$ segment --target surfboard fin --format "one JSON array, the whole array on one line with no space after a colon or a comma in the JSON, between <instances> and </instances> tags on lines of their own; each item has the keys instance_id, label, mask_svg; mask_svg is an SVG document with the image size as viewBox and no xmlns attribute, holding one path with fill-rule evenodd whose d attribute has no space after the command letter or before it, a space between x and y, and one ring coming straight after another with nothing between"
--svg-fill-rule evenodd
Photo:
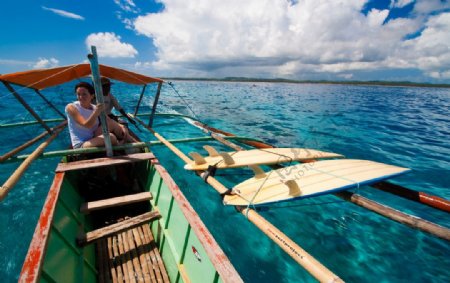
<instances>
[{"instance_id":1,"label":"surfboard fin","mask_svg":"<svg viewBox=\"0 0 450 283\"><path fill-rule=\"evenodd\" d=\"M213 147L208 145L207 145L203 146L203 147L208 153L210 157L214 157L219 156L219 154L217 150Z\"/></svg>"},{"instance_id":2,"label":"surfboard fin","mask_svg":"<svg viewBox=\"0 0 450 283\"><path fill-rule=\"evenodd\" d=\"M283 182L289 189L289 193L287 193L291 196L297 196L301 195L301 191L300 188L295 180L288 180Z\"/></svg>"},{"instance_id":3,"label":"surfboard fin","mask_svg":"<svg viewBox=\"0 0 450 283\"><path fill-rule=\"evenodd\" d=\"M266 174L259 166L255 165L249 165L249 169L250 167L253 171L255 175L255 178L258 179L265 178L267 175Z\"/></svg>"},{"instance_id":4,"label":"surfboard fin","mask_svg":"<svg viewBox=\"0 0 450 283\"><path fill-rule=\"evenodd\" d=\"M206 161L199 153L195 152L190 152L189 155L193 158L196 165L198 165L205 164L206 162Z\"/></svg>"},{"instance_id":5,"label":"surfboard fin","mask_svg":"<svg viewBox=\"0 0 450 283\"><path fill-rule=\"evenodd\" d=\"M226 165L231 165L235 163L235 162L231 156L232 155L230 155L226 152L220 152L219 154L221 155Z\"/></svg>"}]
</instances>

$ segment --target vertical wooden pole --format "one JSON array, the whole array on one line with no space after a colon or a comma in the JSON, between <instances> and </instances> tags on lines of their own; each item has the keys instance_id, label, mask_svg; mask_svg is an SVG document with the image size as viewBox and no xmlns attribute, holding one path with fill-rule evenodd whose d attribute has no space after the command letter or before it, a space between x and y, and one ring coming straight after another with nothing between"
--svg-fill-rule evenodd
<instances>
[{"instance_id":1,"label":"vertical wooden pole","mask_svg":"<svg viewBox=\"0 0 450 283\"><path fill-rule=\"evenodd\" d=\"M92 75L95 89L97 102L103 104L104 102L103 93L101 84L100 79L100 75L98 63L98 59L96 50L96 46L91 46L91 51L92 53L87 56L90 62L91 70ZM105 110L100 114L101 125L105 143L106 152L108 157L113 157L112 145L107 124L107 120Z\"/></svg>"},{"instance_id":2,"label":"vertical wooden pole","mask_svg":"<svg viewBox=\"0 0 450 283\"><path fill-rule=\"evenodd\" d=\"M151 128L153 123L154 117L160 94L160 91L162 86L162 82L161 81L158 85L158 87L155 98L151 113L149 120L148 128L149 127Z\"/></svg>"},{"instance_id":3,"label":"vertical wooden pole","mask_svg":"<svg viewBox=\"0 0 450 283\"><path fill-rule=\"evenodd\" d=\"M135 111L133 116L137 116L140 105L141 102L146 89L146 86L148 85L144 85L140 95L140 97L136 106Z\"/></svg>"}]
</instances>

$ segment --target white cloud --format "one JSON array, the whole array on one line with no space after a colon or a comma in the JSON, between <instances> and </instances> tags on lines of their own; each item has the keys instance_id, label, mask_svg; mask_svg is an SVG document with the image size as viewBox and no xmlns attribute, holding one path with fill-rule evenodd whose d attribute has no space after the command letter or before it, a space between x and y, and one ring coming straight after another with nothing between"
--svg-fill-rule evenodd
<instances>
[{"instance_id":1,"label":"white cloud","mask_svg":"<svg viewBox=\"0 0 450 283\"><path fill-rule=\"evenodd\" d=\"M69 18L80 20L84 20L84 17L81 16L73 13L62 10L50 8L48 8L44 6L41 7L45 10L46 10L50 11L58 15Z\"/></svg>"},{"instance_id":2,"label":"white cloud","mask_svg":"<svg viewBox=\"0 0 450 283\"><path fill-rule=\"evenodd\" d=\"M126 29L132 30L134 29L133 25L133 21L131 19L127 18L122 15L122 12L118 11L117 13L116 11L116 16L118 20L122 22L125 26Z\"/></svg>"},{"instance_id":3,"label":"white cloud","mask_svg":"<svg viewBox=\"0 0 450 283\"><path fill-rule=\"evenodd\" d=\"M434 0L417 0L414 6L414 11L419 14L426 14L441 11L450 8L450 4L448 1Z\"/></svg>"},{"instance_id":4,"label":"white cloud","mask_svg":"<svg viewBox=\"0 0 450 283\"><path fill-rule=\"evenodd\" d=\"M450 65L445 59L450 53L445 34L450 34L448 26L443 18L438 22L437 17L445 17L449 13L426 17L402 18L392 19L385 23L389 11L372 9L366 16L361 12L366 1L356 0L339 1L317 0L302 0L296 1L252 0L243 1L237 0L199 0L195 1L173 0L161 0L165 8L162 12L139 16L134 23L135 31L151 38L157 49L157 61L152 63L153 67L162 70L186 70L211 76L226 73L236 75L257 76L263 74L298 77L306 73L336 73L348 74L355 70L374 70L386 68L418 68L428 73L432 71L448 69ZM434 3L433 7L425 7L425 1L417 0L420 11L441 9L446 3L438 7L434 0L427 0ZM405 37L424 28L420 37L405 42ZM432 39L439 42L430 47L426 47L426 42ZM409 1L395 1L392 5L407 5ZM431 60L439 54L439 60Z\"/></svg>"},{"instance_id":5,"label":"white cloud","mask_svg":"<svg viewBox=\"0 0 450 283\"><path fill-rule=\"evenodd\" d=\"M407 60L413 64L413 66L425 71L430 77L448 79L450 78L449 70L450 68L450 13L437 15L429 18L425 25L425 28L419 37L405 41L401 50L403 54L399 55L402 59Z\"/></svg>"},{"instance_id":6,"label":"white cloud","mask_svg":"<svg viewBox=\"0 0 450 283\"><path fill-rule=\"evenodd\" d=\"M35 69L39 69L56 67L59 65L59 61L57 59L53 58L48 59L46 58L38 58L38 61L33 64L32 68Z\"/></svg>"},{"instance_id":7,"label":"white cloud","mask_svg":"<svg viewBox=\"0 0 450 283\"><path fill-rule=\"evenodd\" d=\"M121 37L114 33L106 32L97 33L91 34L86 38L86 45L89 51L91 46L96 46L99 57L122 58L134 58L139 52L130 44L121 42Z\"/></svg>"},{"instance_id":8,"label":"white cloud","mask_svg":"<svg viewBox=\"0 0 450 283\"><path fill-rule=\"evenodd\" d=\"M134 0L114 0L115 4L119 6L121 10L126 11L124 12L139 13L140 11L140 10L135 4L133 1Z\"/></svg>"},{"instance_id":9,"label":"white cloud","mask_svg":"<svg viewBox=\"0 0 450 283\"><path fill-rule=\"evenodd\" d=\"M390 7L393 8L402 8L414 2L414 0L391 0L391 2Z\"/></svg>"}]
</instances>

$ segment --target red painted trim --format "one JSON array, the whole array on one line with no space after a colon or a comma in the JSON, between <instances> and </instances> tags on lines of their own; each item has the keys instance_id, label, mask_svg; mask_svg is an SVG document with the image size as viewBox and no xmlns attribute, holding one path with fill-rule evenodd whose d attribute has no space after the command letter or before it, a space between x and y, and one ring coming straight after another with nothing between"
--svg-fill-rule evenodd
<instances>
[{"instance_id":1,"label":"red painted trim","mask_svg":"<svg viewBox=\"0 0 450 283\"><path fill-rule=\"evenodd\" d=\"M56 173L39 218L39 220L34 233L33 238L31 243L19 278L19 282L37 282L39 278L46 249L50 230L53 219L55 209L64 176L64 173Z\"/></svg>"},{"instance_id":2,"label":"red painted trim","mask_svg":"<svg viewBox=\"0 0 450 283\"><path fill-rule=\"evenodd\" d=\"M160 165L157 159L152 159L151 161L155 168L162 178L164 182L168 187L177 203L206 252L213 265L217 271L223 282L243 282L243 281L227 257L208 230L179 188L164 167Z\"/></svg>"}]
</instances>

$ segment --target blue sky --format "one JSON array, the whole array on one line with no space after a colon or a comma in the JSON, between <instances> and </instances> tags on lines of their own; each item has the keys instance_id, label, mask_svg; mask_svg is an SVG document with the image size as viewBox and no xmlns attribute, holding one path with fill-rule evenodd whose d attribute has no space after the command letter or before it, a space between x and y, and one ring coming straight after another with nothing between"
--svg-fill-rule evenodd
<instances>
[{"instance_id":1,"label":"blue sky","mask_svg":"<svg viewBox=\"0 0 450 283\"><path fill-rule=\"evenodd\" d=\"M404 80L422 82L439 82L450 83L450 1L436 0L345 0L341 1L317 0L197 0L193 1L179 0L57 0L27 0L19 1L3 0L0 20L3 27L0 48L0 73L7 73L35 68L42 68L67 65L85 61L89 45L96 44L100 59L100 63L120 67L154 76L224 77L237 76L269 78L344 80Z\"/></svg>"}]
</instances>

